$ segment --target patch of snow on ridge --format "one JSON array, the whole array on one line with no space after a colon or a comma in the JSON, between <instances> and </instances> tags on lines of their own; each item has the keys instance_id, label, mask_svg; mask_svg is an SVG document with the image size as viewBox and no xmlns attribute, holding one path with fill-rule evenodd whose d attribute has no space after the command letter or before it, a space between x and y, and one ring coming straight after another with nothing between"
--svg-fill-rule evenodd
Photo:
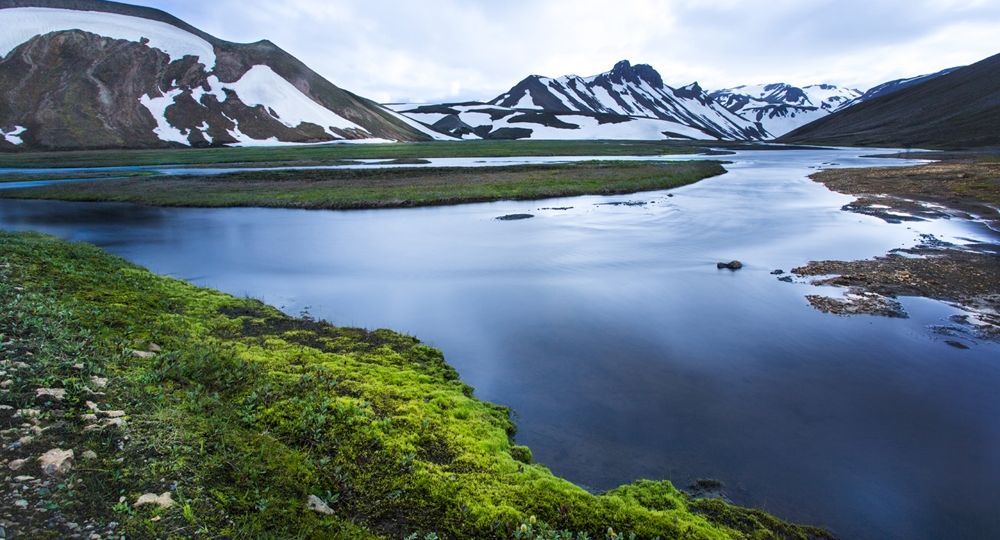
<instances>
[{"instance_id":1,"label":"patch of snow on ridge","mask_svg":"<svg viewBox=\"0 0 1000 540\"><path fill-rule=\"evenodd\" d=\"M198 57L200 62L210 71L214 69L216 61L214 47L202 38L167 23L136 17L102 12L47 8L26 7L0 9L0 56L7 56L12 50L36 36L64 30L80 30L111 38L139 42L144 38L148 40L149 47L158 49L169 55L172 61L189 55Z\"/></svg>"},{"instance_id":2,"label":"patch of snow on ridge","mask_svg":"<svg viewBox=\"0 0 1000 540\"><path fill-rule=\"evenodd\" d=\"M340 138L332 129L354 129L366 132L362 127L342 117L314 101L268 67L263 65L255 65L235 83L222 83L223 87L235 91L243 103L251 107L261 105L277 114L277 120L293 129L306 122L320 126L332 136Z\"/></svg>"},{"instance_id":3,"label":"patch of snow on ridge","mask_svg":"<svg viewBox=\"0 0 1000 540\"><path fill-rule=\"evenodd\" d=\"M157 123L157 127L152 131L162 140L168 142L175 142L187 145L189 143L188 136L176 128L172 126L166 118L166 110L169 106L173 105L176 98L184 93L183 90L177 89L167 92L161 97L152 97L148 95L140 97L140 103L148 109Z\"/></svg>"},{"instance_id":4,"label":"patch of snow on ridge","mask_svg":"<svg viewBox=\"0 0 1000 540\"><path fill-rule=\"evenodd\" d=\"M542 109L538 106L534 103L534 100L530 92L526 90L522 97L514 107L516 109Z\"/></svg>"},{"instance_id":5,"label":"patch of snow on ridge","mask_svg":"<svg viewBox=\"0 0 1000 540\"><path fill-rule=\"evenodd\" d=\"M419 120L412 118L388 108L385 110L411 127L429 136L434 140L455 140L455 138L438 132L420 122Z\"/></svg>"},{"instance_id":6,"label":"patch of snow on ridge","mask_svg":"<svg viewBox=\"0 0 1000 540\"><path fill-rule=\"evenodd\" d=\"M0 135L2 135L8 143L15 145L22 145L24 140L19 136L28 130L22 126L16 126L12 131L8 132L0 130Z\"/></svg>"}]
</instances>

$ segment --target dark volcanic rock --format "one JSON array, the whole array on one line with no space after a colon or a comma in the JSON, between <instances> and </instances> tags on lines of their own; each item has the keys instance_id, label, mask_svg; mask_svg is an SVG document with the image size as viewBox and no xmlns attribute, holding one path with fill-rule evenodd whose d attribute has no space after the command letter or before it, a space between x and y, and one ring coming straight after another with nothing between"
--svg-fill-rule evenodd
<instances>
[{"instance_id":1,"label":"dark volcanic rock","mask_svg":"<svg viewBox=\"0 0 1000 540\"><path fill-rule=\"evenodd\" d=\"M509 215L500 216L494 219L502 221L513 221L529 219L536 217L531 214L507 214Z\"/></svg>"},{"instance_id":2,"label":"dark volcanic rock","mask_svg":"<svg viewBox=\"0 0 1000 540\"><path fill-rule=\"evenodd\" d=\"M743 268L743 263L737 260L734 260L729 262L721 262L717 263L717 268L720 269L739 270Z\"/></svg>"}]
</instances>

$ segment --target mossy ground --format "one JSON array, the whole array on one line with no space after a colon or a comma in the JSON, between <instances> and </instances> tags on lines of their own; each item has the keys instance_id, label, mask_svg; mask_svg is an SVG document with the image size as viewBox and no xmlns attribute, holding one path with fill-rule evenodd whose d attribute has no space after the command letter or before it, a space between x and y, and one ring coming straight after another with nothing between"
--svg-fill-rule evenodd
<instances>
[{"instance_id":1,"label":"mossy ground","mask_svg":"<svg viewBox=\"0 0 1000 540\"><path fill-rule=\"evenodd\" d=\"M99 457L93 464L80 465L49 495L56 511L119 523L117 532L132 538L198 537L273 538L402 538L412 535L446 538L620 538L805 538L825 536L822 531L789 525L762 512L735 507L718 500L694 501L667 482L642 481L595 496L530 462L530 451L513 444L514 427L507 409L478 400L436 350L393 331L341 328L307 318L292 318L257 301L238 298L153 274L85 244L72 244L41 235L0 233L0 353L7 362L21 358L28 367L15 373L15 384L0 396L2 402L18 409L32 402L31 389L39 386L68 388L59 413L45 408L43 417L58 416L65 444L79 450L94 449ZM103 400L127 413L125 428L82 432L79 417L91 392L86 383L94 374L110 379ZM170 491L177 504L164 510L133 506L139 494ZM305 509L308 496L317 495L333 509L332 516ZM163 348L156 356L132 354L153 342Z\"/></svg>"},{"instance_id":2,"label":"mossy ground","mask_svg":"<svg viewBox=\"0 0 1000 540\"><path fill-rule=\"evenodd\" d=\"M617 194L674 188L726 172L721 164L713 161L644 162L592 161L571 164L468 168L400 168L357 170L286 170L246 172L204 177L157 177L61 184L41 187L0 191L0 197L84 201L113 201L165 206L231 207L242 206L326 209L353 209L422 206L505 200L526 200L589 194Z\"/></svg>"}]
</instances>

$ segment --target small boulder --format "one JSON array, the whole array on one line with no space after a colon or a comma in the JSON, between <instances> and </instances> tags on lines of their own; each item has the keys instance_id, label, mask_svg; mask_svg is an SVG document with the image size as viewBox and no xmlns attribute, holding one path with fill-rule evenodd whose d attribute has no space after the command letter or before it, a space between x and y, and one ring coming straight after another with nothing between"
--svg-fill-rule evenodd
<instances>
[{"instance_id":1,"label":"small boulder","mask_svg":"<svg viewBox=\"0 0 1000 540\"><path fill-rule=\"evenodd\" d=\"M174 503L170 492L165 492L159 495L151 493L147 493L140 496L134 505L136 507L148 505L157 505L161 508L170 508Z\"/></svg>"},{"instance_id":2,"label":"small boulder","mask_svg":"<svg viewBox=\"0 0 1000 540\"><path fill-rule=\"evenodd\" d=\"M68 472L72 467L72 462L74 455L73 450L51 449L39 458L43 472L50 476L62 475Z\"/></svg>"},{"instance_id":3,"label":"small boulder","mask_svg":"<svg viewBox=\"0 0 1000 540\"><path fill-rule=\"evenodd\" d=\"M148 359L156 357L156 353L147 351L134 350L130 352L134 358Z\"/></svg>"},{"instance_id":4,"label":"small boulder","mask_svg":"<svg viewBox=\"0 0 1000 540\"><path fill-rule=\"evenodd\" d=\"M61 401L65 398L66 390L61 388L37 388L36 391L36 398L51 398L57 401Z\"/></svg>"},{"instance_id":5,"label":"small boulder","mask_svg":"<svg viewBox=\"0 0 1000 540\"><path fill-rule=\"evenodd\" d=\"M720 269L738 270L743 268L743 263L737 260L734 260L727 263L725 262L721 262L717 263L717 268Z\"/></svg>"},{"instance_id":6,"label":"small boulder","mask_svg":"<svg viewBox=\"0 0 1000 540\"><path fill-rule=\"evenodd\" d=\"M11 471L18 471L27 463L27 459L17 459L11 461L8 465Z\"/></svg>"},{"instance_id":7,"label":"small boulder","mask_svg":"<svg viewBox=\"0 0 1000 540\"><path fill-rule=\"evenodd\" d=\"M98 457L96 453L97 452L95 452L91 450L87 450L82 453L82 458L85 460L93 460L97 458Z\"/></svg>"},{"instance_id":8,"label":"small boulder","mask_svg":"<svg viewBox=\"0 0 1000 540\"><path fill-rule=\"evenodd\" d=\"M153 342L152 342L148 344L147 350L148 352L157 353L161 352L162 350L161 346Z\"/></svg>"},{"instance_id":9,"label":"small boulder","mask_svg":"<svg viewBox=\"0 0 1000 540\"><path fill-rule=\"evenodd\" d=\"M307 509L326 515L333 515L334 511L321 499L315 495L310 495L307 501Z\"/></svg>"},{"instance_id":10,"label":"small boulder","mask_svg":"<svg viewBox=\"0 0 1000 540\"><path fill-rule=\"evenodd\" d=\"M784 273L784 271L780 269L777 269L773 271L772 270L771 275L783 275Z\"/></svg>"}]
</instances>

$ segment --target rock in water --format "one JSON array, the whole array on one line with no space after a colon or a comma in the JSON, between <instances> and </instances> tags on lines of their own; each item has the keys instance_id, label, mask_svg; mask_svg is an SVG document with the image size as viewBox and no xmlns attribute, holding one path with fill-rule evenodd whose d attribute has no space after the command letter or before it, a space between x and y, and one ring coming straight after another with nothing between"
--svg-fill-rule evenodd
<instances>
[{"instance_id":1,"label":"rock in water","mask_svg":"<svg viewBox=\"0 0 1000 540\"><path fill-rule=\"evenodd\" d=\"M531 214L509 214L495 218L501 221L510 221L530 219L535 216Z\"/></svg>"},{"instance_id":2,"label":"rock in water","mask_svg":"<svg viewBox=\"0 0 1000 540\"><path fill-rule=\"evenodd\" d=\"M734 260L727 263L725 262L721 262L717 263L717 269L723 269L738 270L742 268L743 264L738 260Z\"/></svg>"}]
</instances>

